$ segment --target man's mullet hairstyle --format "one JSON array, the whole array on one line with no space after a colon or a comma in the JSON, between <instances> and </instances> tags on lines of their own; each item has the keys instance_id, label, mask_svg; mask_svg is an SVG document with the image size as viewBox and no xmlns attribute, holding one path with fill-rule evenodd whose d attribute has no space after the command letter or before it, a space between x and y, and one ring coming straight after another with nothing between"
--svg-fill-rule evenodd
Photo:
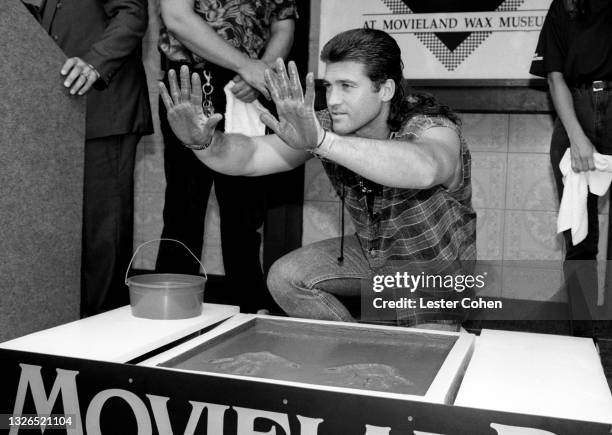
<instances>
[{"instance_id":1,"label":"man's mullet hairstyle","mask_svg":"<svg viewBox=\"0 0 612 435\"><path fill-rule=\"evenodd\" d=\"M387 122L392 131L398 131L406 120L417 114L423 114L433 116L444 116L456 123L460 122L458 118L447 106L439 104L435 98L428 94L411 94L407 97L403 76L403 63L401 59L401 51L396 41L390 35L383 31L374 29L358 28L339 33L326 43L322 50L320 58L325 63L333 63L347 61L357 62L364 65L365 73L374 84L376 92L387 79L392 79L395 83L395 93L391 101L390 113Z\"/></svg>"}]
</instances>

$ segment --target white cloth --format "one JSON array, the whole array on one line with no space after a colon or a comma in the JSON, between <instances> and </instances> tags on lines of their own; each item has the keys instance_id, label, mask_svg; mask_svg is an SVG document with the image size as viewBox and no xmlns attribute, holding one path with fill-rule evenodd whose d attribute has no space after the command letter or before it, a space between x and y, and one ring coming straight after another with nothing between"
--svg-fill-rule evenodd
<instances>
[{"instance_id":1,"label":"white cloth","mask_svg":"<svg viewBox=\"0 0 612 435\"><path fill-rule=\"evenodd\" d=\"M559 167L563 175L564 188L557 221L557 232L562 232L571 228L572 244L576 245L586 238L588 230L587 197L588 191L600 197L606 193L612 181L612 156L594 153L593 158L596 170L576 173L571 169L571 157L569 147L560 162Z\"/></svg>"},{"instance_id":2,"label":"white cloth","mask_svg":"<svg viewBox=\"0 0 612 435\"><path fill-rule=\"evenodd\" d=\"M246 103L235 97L231 90L235 83L231 80L224 88L226 99L225 126L225 132L230 133L239 133L250 136L261 136L265 134L265 126L260 119L260 113L268 111L256 100L250 103Z\"/></svg>"}]
</instances>

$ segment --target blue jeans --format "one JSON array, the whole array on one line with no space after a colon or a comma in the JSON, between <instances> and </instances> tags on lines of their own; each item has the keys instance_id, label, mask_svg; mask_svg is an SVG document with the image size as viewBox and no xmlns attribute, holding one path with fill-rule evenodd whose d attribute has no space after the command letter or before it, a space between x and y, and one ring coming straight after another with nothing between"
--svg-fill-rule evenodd
<instances>
[{"instance_id":1,"label":"blue jeans","mask_svg":"<svg viewBox=\"0 0 612 435\"><path fill-rule=\"evenodd\" d=\"M339 254L340 238L334 238L313 243L293 251L277 260L270 269L267 280L269 290L273 297L286 314L292 317L339 321L355 321L353 316L346 307L337 297L358 297L361 293L362 281L371 279L372 271L355 235L345 237L344 260L341 264L337 261Z\"/></svg>"},{"instance_id":2,"label":"blue jeans","mask_svg":"<svg viewBox=\"0 0 612 435\"><path fill-rule=\"evenodd\" d=\"M611 318L609 314L610 302L612 295L612 271L609 266L612 255L612 231L608 231L606 295L604 307L596 307L598 287L596 257L598 252L599 226L598 221L598 197L589 192L587 200L588 224L588 232L586 238L576 246L572 244L571 234L569 230L564 232L566 251L564 273L570 308L570 319L574 320L573 328L578 335L593 335L593 326L588 322L592 319L606 320ZM588 88L575 88L571 90L576 114L579 122L585 133L599 153L612 155L612 90L594 91ZM563 183L559 163L570 143L564 127L558 118L555 123L551 143L550 155L558 193L560 199L563 193ZM609 206L612 214L612 200Z\"/></svg>"}]
</instances>

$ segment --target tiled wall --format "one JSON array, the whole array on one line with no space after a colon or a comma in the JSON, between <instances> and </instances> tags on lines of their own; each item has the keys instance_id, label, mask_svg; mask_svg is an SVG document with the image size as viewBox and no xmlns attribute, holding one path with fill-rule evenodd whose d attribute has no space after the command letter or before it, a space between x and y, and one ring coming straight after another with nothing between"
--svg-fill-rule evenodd
<instances>
[{"instance_id":1,"label":"tiled wall","mask_svg":"<svg viewBox=\"0 0 612 435\"><path fill-rule=\"evenodd\" d=\"M561 269L565 249L562 237L556 233L556 221L558 202L549 156L549 147L553 124L552 116L539 114L463 114L464 132L472 151L473 159L474 206L478 214L478 242L479 260L492 260L495 272L487 292L509 298L562 301L567 298L562 287L563 277ZM605 259L607 224L607 208L602 203L600 218L600 258Z\"/></svg>"},{"instance_id":2,"label":"tiled wall","mask_svg":"<svg viewBox=\"0 0 612 435\"><path fill-rule=\"evenodd\" d=\"M555 234L557 201L548 154L548 149L552 128L552 118L548 115L516 114L462 114L463 130L473 155L473 203L478 215L478 255L489 274L484 294L526 299L547 300L563 300L561 264L564 249L561 237ZM157 81L159 77L159 58L156 47L158 26L155 2L150 2L150 26L144 42L145 60L156 127L155 135L144 138L139 147L136 170L136 190L135 247L147 240L158 238L161 234L163 201L165 185L163 167L163 148L157 121ZM339 202L317 160L311 160L306 165L303 244L340 235ZM219 219L217 202L211 194L207 216L203 255L203 260L208 273L223 274L218 224ZM136 268L153 269L158 245L154 244L144 248L134 263ZM607 228L607 207L602 204L600 220L600 254L604 253ZM317 51L317 26L313 25L311 35L311 51ZM318 2L314 0L311 21L316 24ZM353 232L348 218L346 232ZM316 56L311 56L311 69L315 65Z\"/></svg>"}]
</instances>

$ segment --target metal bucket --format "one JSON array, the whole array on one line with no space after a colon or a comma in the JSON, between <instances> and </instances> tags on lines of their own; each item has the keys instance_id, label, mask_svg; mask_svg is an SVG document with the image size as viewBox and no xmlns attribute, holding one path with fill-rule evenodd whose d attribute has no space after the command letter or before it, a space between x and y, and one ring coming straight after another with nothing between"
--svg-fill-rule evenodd
<instances>
[{"instance_id":1,"label":"metal bucket","mask_svg":"<svg viewBox=\"0 0 612 435\"><path fill-rule=\"evenodd\" d=\"M172 239L154 239L146 242L138 246L129 264L126 272L125 281L129 288L130 302L132 313L135 317L151 319L185 319L201 315L205 284L207 279L204 267L200 261L182 242ZM161 273L145 274L128 277L128 273L134 259L141 248L149 243L163 240L168 241L173 241L182 245L196 260L203 268L205 276L181 274Z\"/></svg>"}]
</instances>

